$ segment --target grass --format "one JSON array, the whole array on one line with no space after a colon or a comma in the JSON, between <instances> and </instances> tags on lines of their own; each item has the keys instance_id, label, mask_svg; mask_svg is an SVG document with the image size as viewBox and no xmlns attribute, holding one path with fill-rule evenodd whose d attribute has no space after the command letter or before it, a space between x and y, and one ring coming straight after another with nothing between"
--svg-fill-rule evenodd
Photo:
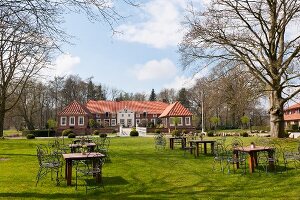
<instances>
[{"instance_id":1,"label":"grass","mask_svg":"<svg viewBox=\"0 0 300 200\"><path fill-rule=\"evenodd\" d=\"M183 156L183 151L178 148L173 150L167 148L162 151L156 151L153 142L153 138L144 138L140 137L128 138L124 138L117 137L111 139L111 143L110 152L111 162L104 164L103 171L105 190L101 188L94 191L89 191L86 196L83 186L77 192L74 186L66 186L66 182L63 180L60 186L55 186L55 182L50 180L50 176L46 177L35 188L35 178L38 168L36 153L36 144L47 144L50 139L37 139L31 140L21 139L17 140L11 139L0 140L0 199L290 199L299 199L300 187L300 170L291 169L288 173L256 173L243 175L239 171L235 174L224 174L218 170L212 171L213 156L200 155L196 160L192 155ZM286 140L285 143L292 148L296 147L296 140ZM249 144L254 138L243 138L245 144Z\"/></svg>"}]
</instances>

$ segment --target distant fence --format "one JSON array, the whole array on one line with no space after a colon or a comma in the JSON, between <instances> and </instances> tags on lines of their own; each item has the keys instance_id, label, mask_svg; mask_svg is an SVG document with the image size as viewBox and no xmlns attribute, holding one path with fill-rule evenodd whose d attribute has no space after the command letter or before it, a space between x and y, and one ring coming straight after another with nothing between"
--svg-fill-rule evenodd
<instances>
[{"instance_id":1,"label":"distant fence","mask_svg":"<svg viewBox=\"0 0 300 200\"><path fill-rule=\"evenodd\" d=\"M145 127L136 127L137 132L138 130L139 136L146 136L147 130L147 128Z\"/></svg>"}]
</instances>

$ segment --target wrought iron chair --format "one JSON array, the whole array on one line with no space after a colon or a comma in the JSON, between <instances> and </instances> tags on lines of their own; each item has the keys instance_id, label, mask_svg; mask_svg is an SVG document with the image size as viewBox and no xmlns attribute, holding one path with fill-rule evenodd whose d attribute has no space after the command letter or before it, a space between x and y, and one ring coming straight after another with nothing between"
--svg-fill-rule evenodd
<instances>
[{"instance_id":1,"label":"wrought iron chair","mask_svg":"<svg viewBox=\"0 0 300 200\"><path fill-rule=\"evenodd\" d=\"M59 185L59 172L61 172L62 166L61 155L56 153L52 153L46 145L40 145L38 146L37 147L37 155L39 166L38 175L37 173L36 182L36 187L40 180L50 172L51 174L51 180L53 180L53 175L52 177L53 171L56 172L56 184Z\"/></svg>"},{"instance_id":2,"label":"wrought iron chair","mask_svg":"<svg viewBox=\"0 0 300 200\"><path fill-rule=\"evenodd\" d=\"M95 152L98 152L105 155L105 159L106 161L110 161L109 149L110 143L110 138L108 137L104 137L102 138L97 139L99 140L93 141L96 143Z\"/></svg>"},{"instance_id":3,"label":"wrought iron chair","mask_svg":"<svg viewBox=\"0 0 300 200\"><path fill-rule=\"evenodd\" d=\"M194 155L196 159L196 152L195 154L196 146L192 145L194 144L189 142L194 139L193 135L187 135L185 136L186 138L186 142L182 141L182 148L184 151L184 157L186 157L186 153L188 152L189 154L190 152L194 154Z\"/></svg>"},{"instance_id":4,"label":"wrought iron chair","mask_svg":"<svg viewBox=\"0 0 300 200\"><path fill-rule=\"evenodd\" d=\"M224 174L224 162L228 162L227 161L227 155L225 147L226 146L222 143L215 142L217 143L214 146L213 152L214 154L214 160L212 168L212 170L215 170L216 164L217 163L219 163L222 173L223 172ZM225 163L226 164L228 163Z\"/></svg>"},{"instance_id":5,"label":"wrought iron chair","mask_svg":"<svg viewBox=\"0 0 300 200\"><path fill-rule=\"evenodd\" d=\"M85 189L87 195L87 191L92 189L96 189L100 187L104 188L103 182L102 179L102 167L104 163L105 159L96 157L94 158L89 160L77 161L76 164L76 184L75 189L77 190L81 182L84 182Z\"/></svg>"},{"instance_id":6,"label":"wrought iron chair","mask_svg":"<svg viewBox=\"0 0 300 200\"><path fill-rule=\"evenodd\" d=\"M262 167L262 168L267 174L270 170L271 172L271 167L272 167L275 173L281 168L279 168L280 164L280 160L283 160L284 156L284 154L280 144L276 143L275 143L270 140L266 145L273 148L273 150L269 152L263 151L264 152L259 152L258 157L258 167Z\"/></svg>"},{"instance_id":7,"label":"wrought iron chair","mask_svg":"<svg viewBox=\"0 0 300 200\"><path fill-rule=\"evenodd\" d=\"M161 150L165 149L166 145L166 140L163 134L158 134L154 136L155 149L157 150Z\"/></svg>"},{"instance_id":8,"label":"wrought iron chair","mask_svg":"<svg viewBox=\"0 0 300 200\"><path fill-rule=\"evenodd\" d=\"M231 145L228 145L226 148L226 157L228 173L229 175L231 168L232 165L235 174L238 165L243 171L243 174L247 173L246 172L246 159L247 155L245 152L236 150L238 148L243 149L243 144L242 140L238 138L234 138L231 143Z\"/></svg>"}]
</instances>

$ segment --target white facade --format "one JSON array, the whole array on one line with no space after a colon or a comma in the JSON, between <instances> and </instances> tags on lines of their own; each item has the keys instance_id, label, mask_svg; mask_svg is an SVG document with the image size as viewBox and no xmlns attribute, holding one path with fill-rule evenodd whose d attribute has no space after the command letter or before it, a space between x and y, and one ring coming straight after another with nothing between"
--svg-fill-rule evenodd
<instances>
[{"instance_id":1,"label":"white facade","mask_svg":"<svg viewBox=\"0 0 300 200\"><path fill-rule=\"evenodd\" d=\"M117 112L117 123L126 127L133 127L135 124L135 113L132 111L125 108L124 109Z\"/></svg>"}]
</instances>

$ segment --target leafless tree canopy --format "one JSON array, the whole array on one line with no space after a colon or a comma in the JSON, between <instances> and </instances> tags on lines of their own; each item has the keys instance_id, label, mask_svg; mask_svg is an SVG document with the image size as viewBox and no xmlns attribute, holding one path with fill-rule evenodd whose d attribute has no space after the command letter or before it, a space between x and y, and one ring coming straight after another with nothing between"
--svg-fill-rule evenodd
<instances>
[{"instance_id":1,"label":"leafless tree canopy","mask_svg":"<svg viewBox=\"0 0 300 200\"><path fill-rule=\"evenodd\" d=\"M114 24L123 18L116 10L114 6L117 0L25 0L6 0L0 2L0 137L3 136L3 128L5 113L14 107L18 103L22 93L28 84L29 80L33 78L39 73L41 69L46 68L51 60L51 55L57 50L63 42L69 42L68 34L60 27L63 22L63 14L70 12L84 12L90 20L103 21L107 23L113 29ZM124 2L128 4L134 5L134 0L119 0L119 2Z\"/></svg>"},{"instance_id":2,"label":"leafless tree canopy","mask_svg":"<svg viewBox=\"0 0 300 200\"><path fill-rule=\"evenodd\" d=\"M205 12L200 12L193 8L189 12L187 19L188 32L181 43L180 48L185 67L192 65L195 62L203 67L211 65L221 65L228 68L239 65L243 65L259 80L266 86L270 99L271 132L276 136L283 132L283 104L287 101L295 96L300 91L299 82L299 68L300 34L295 28L299 20L300 2L296 0L212 0L211 4Z\"/></svg>"}]
</instances>

